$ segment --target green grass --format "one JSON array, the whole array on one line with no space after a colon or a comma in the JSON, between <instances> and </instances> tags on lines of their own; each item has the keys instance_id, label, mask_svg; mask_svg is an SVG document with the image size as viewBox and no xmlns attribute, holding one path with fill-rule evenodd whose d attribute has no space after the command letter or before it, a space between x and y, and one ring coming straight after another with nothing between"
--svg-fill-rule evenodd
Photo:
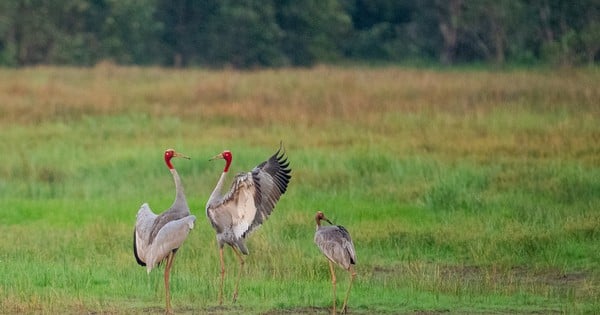
<instances>
[{"instance_id":1,"label":"green grass","mask_svg":"<svg viewBox=\"0 0 600 315\"><path fill-rule=\"evenodd\" d=\"M320 68L301 70L271 70L247 72L104 67L89 69L60 68L0 69L0 243L0 313L162 313L164 302L161 266L148 276L133 258L131 236L137 210L146 201L158 213L169 206L174 196L172 179L161 156L170 146L193 158L175 161L198 223L176 257L172 277L173 305L177 313L262 314L297 313L326 314L332 303L328 264L313 243L315 210L321 210L352 233L358 255L357 276L349 302L351 314L387 313L598 313L600 304L600 113L597 69L558 71L436 71L393 68ZM227 250L226 303L221 307L217 305L219 263L214 233L204 215L204 205L224 165L207 159L227 148L235 154L231 172L247 171L276 151L280 140L284 141L293 171L292 182L270 218L248 241L249 252L237 304L230 302L237 266L234 254ZM337 268L339 303L349 281L347 273Z\"/></svg>"}]
</instances>

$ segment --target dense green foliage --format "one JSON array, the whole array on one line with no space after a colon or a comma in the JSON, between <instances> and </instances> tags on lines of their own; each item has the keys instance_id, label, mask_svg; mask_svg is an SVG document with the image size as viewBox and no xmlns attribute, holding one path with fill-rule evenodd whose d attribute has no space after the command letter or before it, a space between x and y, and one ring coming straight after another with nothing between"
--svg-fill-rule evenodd
<instances>
[{"instance_id":1,"label":"dense green foliage","mask_svg":"<svg viewBox=\"0 0 600 315\"><path fill-rule=\"evenodd\" d=\"M350 313L492 313L496 314L597 313L600 309L600 141L598 71L593 69L552 72L420 71L404 69L342 69L323 67L307 70L247 71L215 71L121 68L105 64L90 69L38 68L0 71L0 270L0 313L161 313L164 305L162 267L149 274L136 264L132 251L132 231L138 206L145 201L157 212L167 209L174 197L173 182L161 156L168 146L191 156L193 160L175 160L197 223L175 260L172 276L173 305L177 313L316 313L327 314L331 296L328 264L313 243L314 213L318 208L352 233L358 254L357 277L349 302ZM219 263L214 233L204 215L204 205L221 172L223 163L206 159L228 148L235 154L231 173L250 169L277 149L280 139L285 144L294 174L288 190L267 222L250 237L246 268L238 302L217 306ZM235 256L227 250L226 296L230 298L236 269ZM348 275L337 268L340 293L346 288Z\"/></svg>"},{"instance_id":2,"label":"dense green foliage","mask_svg":"<svg viewBox=\"0 0 600 315\"><path fill-rule=\"evenodd\" d=\"M351 61L366 62L438 63L447 64L474 62L524 64L528 65L543 63L566 65L594 63L600 59L600 2L596 0L533 0L426 0L420 1L398 0L250 0L246 1L216 0L199 1L191 0L17 0L0 2L0 65L19 66L37 64L91 65L107 60L120 64L194 66L250 68L256 67L303 66L314 64Z\"/></svg>"}]
</instances>

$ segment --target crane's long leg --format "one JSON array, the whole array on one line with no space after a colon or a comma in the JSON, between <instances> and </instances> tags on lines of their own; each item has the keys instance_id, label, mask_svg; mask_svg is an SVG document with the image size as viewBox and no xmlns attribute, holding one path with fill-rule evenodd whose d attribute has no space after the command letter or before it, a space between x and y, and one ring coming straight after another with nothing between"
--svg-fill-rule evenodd
<instances>
[{"instance_id":1,"label":"crane's long leg","mask_svg":"<svg viewBox=\"0 0 600 315\"><path fill-rule=\"evenodd\" d=\"M225 268L223 254L223 246L220 246L219 251L220 261L221 269L220 273L221 275L219 293L219 305L222 305L223 301L223 288L224 284Z\"/></svg>"},{"instance_id":2,"label":"crane's long leg","mask_svg":"<svg viewBox=\"0 0 600 315\"><path fill-rule=\"evenodd\" d=\"M330 269L331 277L333 292L333 303L332 314L336 315L336 279L335 274L333 261L329 260L329 265Z\"/></svg>"},{"instance_id":3,"label":"crane's long leg","mask_svg":"<svg viewBox=\"0 0 600 315\"><path fill-rule=\"evenodd\" d=\"M173 252L170 252L166 259L167 259L164 276L165 287L166 301L166 314L170 314L174 313L172 311L170 297L170 287L169 282L170 276L170 272L176 252L172 251Z\"/></svg>"},{"instance_id":4,"label":"crane's long leg","mask_svg":"<svg viewBox=\"0 0 600 315\"><path fill-rule=\"evenodd\" d=\"M238 274L236 281L233 297L233 302L236 302L238 295L238 291L240 279L243 272L243 267L245 262L242 256L242 255L236 247L232 246L232 248L235 253L239 259L240 266Z\"/></svg>"},{"instance_id":5,"label":"crane's long leg","mask_svg":"<svg viewBox=\"0 0 600 315\"><path fill-rule=\"evenodd\" d=\"M352 265L351 264L348 270L351 276L349 286L347 290L343 305L342 309L342 313L344 313L345 314L347 310L347 303L349 295L352 285L354 279L356 275L356 273Z\"/></svg>"}]
</instances>

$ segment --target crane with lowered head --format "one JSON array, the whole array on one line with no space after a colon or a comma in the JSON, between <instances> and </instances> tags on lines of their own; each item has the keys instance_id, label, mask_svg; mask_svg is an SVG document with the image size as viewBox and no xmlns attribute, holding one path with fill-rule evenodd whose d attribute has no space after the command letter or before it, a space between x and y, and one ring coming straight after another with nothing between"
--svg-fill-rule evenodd
<instances>
[{"instance_id":1,"label":"crane with lowered head","mask_svg":"<svg viewBox=\"0 0 600 315\"><path fill-rule=\"evenodd\" d=\"M336 278L334 268L334 263L347 270L350 274L350 281L342 307L342 312L346 313L347 303L352 283L356 275L353 266L356 262L356 255L353 242L348 231L343 226L337 225L333 225L330 220L326 218L322 211L317 211L315 218L317 227L315 232L314 241L322 253L328 258L333 290L333 303L332 314L336 314ZM321 225L322 220L327 222L331 225L327 226Z\"/></svg>"}]
</instances>

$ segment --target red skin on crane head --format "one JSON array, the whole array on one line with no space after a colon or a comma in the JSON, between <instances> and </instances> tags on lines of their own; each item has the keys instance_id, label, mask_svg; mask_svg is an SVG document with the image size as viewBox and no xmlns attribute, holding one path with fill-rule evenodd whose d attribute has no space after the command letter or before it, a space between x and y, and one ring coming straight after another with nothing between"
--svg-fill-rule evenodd
<instances>
[{"instance_id":1,"label":"red skin on crane head","mask_svg":"<svg viewBox=\"0 0 600 315\"><path fill-rule=\"evenodd\" d=\"M174 149L167 149L164 154L165 160L167 159L171 159L174 155L175 153Z\"/></svg>"},{"instance_id":2,"label":"red skin on crane head","mask_svg":"<svg viewBox=\"0 0 600 315\"><path fill-rule=\"evenodd\" d=\"M232 159L232 153L228 150L226 150L221 153L222 158L225 159L225 160L230 162Z\"/></svg>"},{"instance_id":3,"label":"red skin on crane head","mask_svg":"<svg viewBox=\"0 0 600 315\"><path fill-rule=\"evenodd\" d=\"M174 168L172 164L171 163L171 159L174 157L179 157L183 158L190 159L189 157L183 154L177 152L173 149L166 149L164 155L165 162L170 170Z\"/></svg>"},{"instance_id":4,"label":"red skin on crane head","mask_svg":"<svg viewBox=\"0 0 600 315\"><path fill-rule=\"evenodd\" d=\"M215 159L224 159L226 162L226 164L223 172L227 172L229 169L230 165L232 161L232 153L228 150L226 150L221 153L217 155L210 159L208 160L211 161Z\"/></svg>"}]
</instances>

